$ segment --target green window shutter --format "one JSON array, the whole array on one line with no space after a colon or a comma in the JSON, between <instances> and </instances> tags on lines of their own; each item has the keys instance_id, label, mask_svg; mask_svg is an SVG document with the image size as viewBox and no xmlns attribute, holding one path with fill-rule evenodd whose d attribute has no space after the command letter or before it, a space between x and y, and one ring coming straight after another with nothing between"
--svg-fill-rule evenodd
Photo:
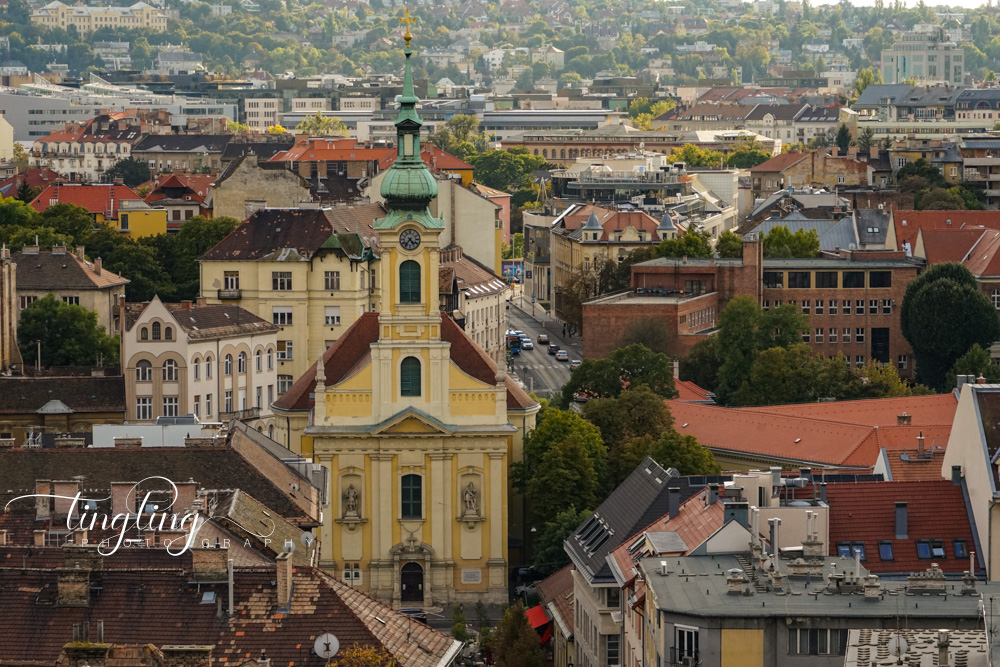
<instances>
[{"instance_id":1,"label":"green window shutter","mask_svg":"<svg viewBox=\"0 0 1000 667\"><path fill-rule=\"evenodd\" d=\"M401 362L400 373L401 396L421 396L421 363L416 357L407 357Z\"/></svg>"},{"instance_id":2,"label":"green window shutter","mask_svg":"<svg viewBox=\"0 0 1000 667\"><path fill-rule=\"evenodd\" d=\"M400 278L400 303L421 303L421 267L415 260L407 260L402 263L399 270Z\"/></svg>"}]
</instances>

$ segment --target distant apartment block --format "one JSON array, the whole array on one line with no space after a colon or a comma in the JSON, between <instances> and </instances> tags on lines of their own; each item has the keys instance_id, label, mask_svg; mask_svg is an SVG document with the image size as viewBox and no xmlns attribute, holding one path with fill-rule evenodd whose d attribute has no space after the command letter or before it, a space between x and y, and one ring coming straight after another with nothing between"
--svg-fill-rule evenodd
<instances>
[{"instance_id":1,"label":"distant apartment block","mask_svg":"<svg viewBox=\"0 0 1000 667\"><path fill-rule=\"evenodd\" d=\"M954 42L949 40L943 29L939 28L931 32L906 32L890 48L882 51L882 77L885 84L905 83L911 80L917 84L944 83L961 84L964 80L964 49Z\"/></svg>"},{"instance_id":2,"label":"distant apartment block","mask_svg":"<svg viewBox=\"0 0 1000 667\"><path fill-rule=\"evenodd\" d=\"M32 12L31 20L33 24L51 28L67 29L74 25L80 35L88 35L100 28L125 28L129 29L144 28L159 31L165 31L167 26L167 18L161 11L143 2L139 2L129 6L105 6L91 7L78 5L68 6L57 0L45 5L41 8Z\"/></svg>"}]
</instances>

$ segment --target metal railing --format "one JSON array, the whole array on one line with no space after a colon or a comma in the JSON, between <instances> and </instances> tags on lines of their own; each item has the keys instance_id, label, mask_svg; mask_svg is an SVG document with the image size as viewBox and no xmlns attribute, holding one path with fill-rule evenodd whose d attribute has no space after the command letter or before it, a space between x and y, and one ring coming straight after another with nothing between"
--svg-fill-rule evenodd
<instances>
[{"instance_id":1,"label":"metal railing","mask_svg":"<svg viewBox=\"0 0 1000 667\"><path fill-rule=\"evenodd\" d=\"M241 289L218 289L218 300L238 300L242 298Z\"/></svg>"}]
</instances>

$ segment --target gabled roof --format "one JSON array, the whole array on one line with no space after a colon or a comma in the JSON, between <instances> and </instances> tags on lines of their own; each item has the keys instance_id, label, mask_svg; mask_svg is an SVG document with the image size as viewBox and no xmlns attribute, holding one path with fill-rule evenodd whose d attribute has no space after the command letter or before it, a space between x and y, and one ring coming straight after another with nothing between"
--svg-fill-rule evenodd
<instances>
[{"instance_id":1,"label":"gabled roof","mask_svg":"<svg viewBox=\"0 0 1000 667\"><path fill-rule=\"evenodd\" d=\"M93 263L81 259L70 251L51 251L27 252L23 250L12 254L12 258L17 265L17 286L18 290L33 291L87 290L105 289L127 284L128 280L102 267L99 271Z\"/></svg>"},{"instance_id":2,"label":"gabled roof","mask_svg":"<svg viewBox=\"0 0 1000 667\"><path fill-rule=\"evenodd\" d=\"M221 154L232 139L232 135L175 134L174 134L148 134L133 146L132 152L179 153L216 153Z\"/></svg>"},{"instance_id":3,"label":"gabled roof","mask_svg":"<svg viewBox=\"0 0 1000 667\"><path fill-rule=\"evenodd\" d=\"M278 140L258 142L250 142L230 141L223 150L222 157L223 161L234 159L243 155L254 154L260 160L268 160L276 154L280 152L289 150L295 143L295 139L289 136L288 138L282 138Z\"/></svg>"},{"instance_id":4,"label":"gabled roof","mask_svg":"<svg viewBox=\"0 0 1000 667\"><path fill-rule=\"evenodd\" d=\"M257 211L231 233L205 254L200 260L263 261L307 261L320 251L334 233L357 233L371 245L375 243L372 224L375 218L385 216L386 209L381 204L361 204L350 206L339 206L327 210L315 209L262 209Z\"/></svg>"},{"instance_id":5,"label":"gabled roof","mask_svg":"<svg viewBox=\"0 0 1000 667\"><path fill-rule=\"evenodd\" d=\"M827 485L827 501L830 507L829 539L830 555L837 555L837 543L862 542L865 548L864 566L873 573L908 573L927 569L932 561L946 572L961 572L969 569L969 557L956 558L954 540L963 540L969 552L976 551L970 521L961 486L953 485L950 480L939 479L934 481L841 483ZM916 542L922 539L942 539L944 555L922 559L918 557ZM895 520L897 502L907 503L907 538L896 539ZM893 560L884 560L880 557L879 542L891 542Z\"/></svg>"},{"instance_id":6,"label":"gabled roof","mask_svg":"<svg viewBox=\"0 0 1000 667\"><path fill-rule=\"evenodd\" d=\"M748 119L757 105L727 104L697 104L686 109L673 111L663 115L658 119L673 121L702 122L694 118L702 116L710 117L713 122L743 121Z\"/></svg>"},{"instance_id":7,"label":"gabled roof","mask_svg":"<svg viewBox=\"0 0 1000 667\"><path fill-rule=\"evenodd\" d=\"M47 168L30 168L23 171L0 182L0 193L5 197L12 197L16 195L16 191L20 187L22 182L27 181L29 187L39 187L43 188L55 181L62 178L60 174L46 167Z\"/></svg>"},{"instance_id":8,"label":"gabled roof","mask_svg":"<svg viewBox=\"0 0 1000 667\"><path fill-rule=\"evenodd\" d=\"M775 156L768 160L762 163L750 168L750 172L780 172L798 163L804 159L811 156L811 152L792 151Z\"/></svg>"},{"instance_id":9,"label":"gabled roof","mask_svg":"<svg viewBox=\"0 0 1000 667\"><path fill-rule=\"evenodd\" d=\"M556 623L566 637L572 637L575 629L574 590L574 586L572 565L567 565L537 584L536 589L539 598L540 604L544 606L548 614Z\"/></svg>"},{"instance_id":10,"label":"gabled roof","mask_svg":"<svg viewBox=\"0 0 1000 667\"><path fill-rule=\"evenodd\" d=\"M968 257L964 263L976 277L991 277L1000 276L1000 252L1000 231L990 229L986 231L981 239L971 249Z\"/></svg>"},{"instance_id":11,"label":"gabled roof","mask_svg":"<svg viewBox=\"0 0 1000 667\"><path fill-rule=\"evenodd\" d=\"M182 304L163 304L171 313L178 325L191 340L202 340L246 335L250 334L259 335L281 331L279 327L238 306L221 304L208 305Z\"/></svg>"},{"instance_id":12,"label":"gabled roof","mask_svg":"<svg viewBox=\"0 0 1000 667\"><path fill-rule=\"evenodd\" d=\"M884 243L891 223L890 212L886 210L874 209L856 209L854 213L859 241L862 245L879 244Z\"/></svg>"},{"instance_id":13,"label":"gabled roof","mask_svg":"<svg viewBox=\"0 0 1000 667\"><path fill-rule=\"evenodd\" d=\"M998 233L993 231L979 228L967 228L950 230L940 229L928 229L919 231L919 238L922 239L924 251L928 264L943 262L963 262L970 258L970 252L979 245L981 240Z\"/></svg>"},{"instance_id":14,"label":"gabled roof","mask_svg":"<svg viewBox=\"0 0 1000 667\"><path fill-rule=\"evenodd\" d=\"M891 104L897 104L915 87L909 84L872 84L866 88L852 106L855 107L864 107L881 106L886 103Z\"/></svg>"},{"instance_id":15,"label":"gabled roof","mask_svg":"<svg viewBox=\"0 0 1000 667\"><path fill-rule=\"evenodd\" d=\"M763 120L767 115L771 115L776 121L792 121L797 119L805 111L810 107L806 104L782 104L772 105L758 104L746 117L747 120Z\"/></svg>"},{"instance_id":16,"label":"gabled roof","mask_svg":"<svg viewBox=\"0 0 1000 667\"><path fill-rule=\"evenodd\" d=\"M405 667L433 667L452 663L461 643L340 582L316 567L294 567L289 608L279 611L276 580L279 575L274 565L234 569L234 614L220 621L216 604L203 604L203 593L212 590L220 601L229 595L225 584L206 582L191 586L194 555L171 556L161 549L123 549L102 561L100 593L93 593L87 606L56 605L58 571L64 558L63 549L0 547L4 557L29 566L21 577L0 577L0 594L10 615L0 631L0 655L17 663L55 664L65 644L72 640L72 626L89 620L102 619L105 642L114 644L211 646L216 664L242 664L265 653L273 667L299 665L316 637L330 631L344 646L385 647Z\"/></svg>"},{"instance_id":17,"label":"gabled roof","mask_svg":"<svg viewBox=\"0 0 1000 667\"><path fill-rule=\"evenodd\" d=\"M1000 230L1000 211L938 210L926 210L922 211L908 210L893 210L892 215L897 248L901 248L903 242L909 242L915 249L918 230L937 229L965 229L971 227Z\"/></svg>"},{"instance_id":18,"label":"gabled roof","mask_svg":"<svg viewBox=\"0 0 1000 667\"><path fill-rule=\"evenodd\" d=\"M109 219L117 219L119 205L122 200L141 200L140 196L130 188L124 185L110 184L63 184L58 183L49 185L29 204L39 212L44 212L49 206L59 203L70 203L83 207L93 214L100 214Z\"/></svg>"},{"instance_id":19,"label":"gabled roof","mask_svg":"<svg viewBox=\"0 0 1000 667\"><path fill-rule=\"evenodd\" d=\"M552 225L554 232L578 241L582 239L581 231L590 221L592 217L596 218L596 224L602 231L599 241L611 241L615 233L622 231L630 226L639 231L646 232L645 241L658 243L659 239L655 233L660 227L659 221L643 211L611 209L591 204L573 205L556 219Z\"/></svg>"},{"instance_id":20,"label":"gabled roof","mask_svg":"<svg viewBox=\"0 0 1000 667\"><path fill-rule=\"evenodd\" d=\"M838 220L824 219L811 219L796 210L781 220L767 219L761 222L753 231L762 234L766 234L775 227L784 227L794 234L800 230L807 231L816 231L820 242L820 250L824 252L835 252L839 249L847 249L858 245L852 218L844 217Z\"/></svg>"},{"instance_id":21,"label":"gabled roof","mask_svg":"<svg viewBox=\"0 0 1000 667\"><path fill-rule=\"evenodd\" d=\"M656 518L664 515L668 510L668 493L670 474L651 458L647 457L599 506L564 542L564 547L577 570L589 582L615 582L614 577L605 557L640 528L648 525Z\"/></svg>"},{"instance_id":22,"label":"gabled roof","mask_svg":"<svg viewBox=\"0 0 1000 667\"><path fill-rule=\"evenodd\" d=\"M298 141L286 150L274 153L268 161L279 162L292 162L329 161L339 162L362 161L380 161L389 153L391 149L384 147L371 148L359 143L353 139L334 137L324 138L310 137Z\"/></svg>"},{"instance_id":23,"label":"gabled roof","mask_svg":"<svg viewBox=\"0 0 1000 667\"><path fill-rule=\"evenodd\" d=\"M52 401L57 401L74 413L125 413L125 385L123 376L93 377L37 377L7 376L0 378L0 414L19 414L40 413L48 406L53 409Z\"/></svg>"}]
</instances>

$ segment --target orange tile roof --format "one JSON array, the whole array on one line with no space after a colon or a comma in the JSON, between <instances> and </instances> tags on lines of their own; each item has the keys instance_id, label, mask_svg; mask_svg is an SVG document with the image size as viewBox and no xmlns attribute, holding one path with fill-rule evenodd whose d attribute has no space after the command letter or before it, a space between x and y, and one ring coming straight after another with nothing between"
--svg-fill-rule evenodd
<instances>
[{"instance_id":1,"label":"orange tile roof","mask_svg":"<svg viewBox=\"0 0 1000 667\"><path fill-rule=\"evenodd\" d=\"M969 557L955 558L954 540L964 540L968 551L975 551L975 546L961 487L943 480L929 481L837 483L827 486L827 501L830 506L829 545L831 555L836 555L838 542L863 542L865 549L865 568L874 573L923 571L934 561L945 571L960 572L969 569ZM918 559L916 542L921 539L939 539L943 541L945 556L928 559ZM907 502L907 539L895 539L895 506L897 502ZM893 559L884 561L880 558L879 543L884 541L892 543Z\"/></svg>"},{"instance_id":2,"label":"orange tile roof","mask_svg":"<svg viewBox=\"0 0 1000 667\"><path fill-rule=\"evenodd\" d=\"M787 415L783 416L764 411L740 410L670 399L667 403L673 414L676 428L683 434L695 436L701 444L716 451L804 463L841 466L873 466L878 454L878 442L874 427L850 423Z\"/></svg>"},{"instance_id":3,"label":"orange tile roof","mask_svg":"<svg viewBox=\"0 0 1000 667\"><path fill-rule=\"evenodd\" d=\"M1000 275L1000 255L998 251L1000 247L1000 231L988 230L980 241L973 247L964 263L974 275L983 277Z\"/></svg>"},{"instance_id":4,"label":"orange tile roof","mask_svg":"<svg viewBox=\"0 0 1000 667\"><path fill-rule=\"evenodd\" d=\"M915 446L907 449L886 449L885 454L891 477L891 481L929 481L942 479L942 468L945 449L942 445L940 449L929 450L930 456L918 457Z\"/></svg>"},{"instance_id":5,"label":"orange tile roof","mask_svg":"<svg viewBox=\"0 0 1000 667\"><path fill-rule=\"evenodd\" d=\"M707 390L703 389L691 381L675 380L675 386L678 392L677 400L686 401L704 401L709 400Z\"/></svg>"},{"instance_id":6,"label":"orange tile roof","mask_svg":"<svg viewBox=\"0 0 1000 667\"><path fill-rule=\"evenodd\" d=\"M897 248L901 248L904 241L910 242L911 246L915 247L917 234L920 229L966 229L972 227L981 227L985 229L1000 229L1000 211L987 211L949 210L933 211L895 210L892 212L897 244Z\"/></svg>"},{"instance_id":7,"label":"orange tile roof","mask_svg":"<svg viewBox=\"0 0 1000 667\"><path fill-rule=\"evenodd\" d=\"M584 225L592 214L596 215L599 223L604 231L601 240L606 241L611 239L614 232L623 230L630 225L638 231L644 231L653 233L658 229L659 221L643 211L633 210L615 210L587 203L561 217L559 226L568 231L574 231Z\"/></svg>"},{"instance_id":8,"label":"orange tile roof","mask_svg":"<svg viewBox=\"0 0 1000 667\"><path fill-rule=\"evenodd\" d=\"M33 208L42 213L51 205L57 203L69 203L78 205L93 213L99 213L110 219L117 219L118 205L122 200L141 200L140 196L127 186L107 184L92 185L70 184L52 184L45 188L30 204Z\"/></svg>"},{"instance_id":9,"label":"orange tile roof","mask_svg":"<svg viewBox=\"0 0 1000 667\"><path fill-rule=\"evenodd\" d=\"M547 613L552 613L553 607L559 616L558 623L566 626L570 633L574 633L574 611L573 607L574 597L573 566L567 565L537 584L536 588L541 604L545 605Z\"/></svg>"},{"instance_id":10,"label":"orange tile roof","mask_svg":"<svg viewBox=\"0 0 1000 667\"><path fill-rule=\"evenodd\" d=\"M460 171L473 170L472 165L446 152L431 143L424 143L421 147L421 157L424 163L433 170L440 171L456 170ZM397 149L391 149L389 153L379 162L380 169L386 169L396 160Z\"/></svg>"},{"instance_id":11,"label":"orange tile roof","mask_svg":"<svg viewBox=\"0 0 1000 667\"><path fill-rule=\"evenodd\" d=\"M385 147L377 148L367 147L353 139L335 138L309 138L299 141L286 151L276 153L269 161L273 162L328 161L381 161L393 150Z\"/></svg>"},{"instance_id":12,"label":"orange tile roof","mask_svg":"<svg viewBox=\"0 0 1000 667\"><path fill-rule=\"evenodd\" d=\"M957 401L952 393L921 396L813 403L790 404L736 409L741 411L763 413L775 415L804 417L867 426L892 426L897 424L897 417L905 413L910 416L910 424L915 426L938 425L947 425L950 429L957 407Z\"/></svg>"},{"instance_id":13,"label":"orange tile roof","mask_svg":"<svg viewBox=\"0 0 1000 667\"><path fill-rule=\"evenodd\" d=\"M917 235L923 240L924 253L929 264L944 262L964 262L968 255L989 232L980 228L966 228L964 229L921 229Z\"/></svg>"}]
</instances>

